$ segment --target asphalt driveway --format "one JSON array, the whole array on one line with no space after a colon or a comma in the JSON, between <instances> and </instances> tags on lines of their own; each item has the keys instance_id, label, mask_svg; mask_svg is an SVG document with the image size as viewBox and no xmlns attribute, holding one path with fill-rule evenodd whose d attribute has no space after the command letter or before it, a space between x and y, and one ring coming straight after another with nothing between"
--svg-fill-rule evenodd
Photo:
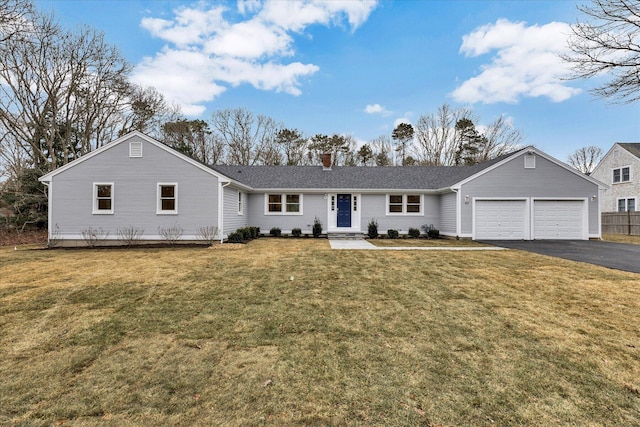
<instances>
[{"instance_id":1,"label":"asphalt driveway","mask_svg":"<svg viewBox=\"0 0 640 427\"><path fill-rule=\"evenodd\" d=\"M637 273L640 273L640 245L627 244L594 240L534 240L532 241L488 241L482 242L500 247L523 250L540 254L552 256L570 260L583 262L615 269Z\"/></svg>"}]
</instances>

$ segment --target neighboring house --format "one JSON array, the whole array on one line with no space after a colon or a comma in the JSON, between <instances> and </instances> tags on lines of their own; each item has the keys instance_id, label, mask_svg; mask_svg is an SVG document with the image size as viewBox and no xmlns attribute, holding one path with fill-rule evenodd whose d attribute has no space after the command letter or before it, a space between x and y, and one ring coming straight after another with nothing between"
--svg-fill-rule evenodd
<instances>
[{"instance_id":1,"label":"neighboring house","mask_svg":"<svg viewBox=\"0 0 640 427\"><path fill-rule=\"evenodd\" d=\"M49 236L68 245L83 244L83 231L100 228L107 240L117 240L119 228L143 228L142 241L162 241L162 231L175 226L183 230L181 240L199 240L199 227L212 226L220 230L220 240L239 227L256 226L266 233L274 226L288 234L295 228L311 234L314 218L320 219L325 233L366 233L369 221L376 220L381 234L392 228L406 234L409 229L431 224L446 236L477 239L585 239L600 237L600 190L605 187L594 179L578 172L534 147L528 147L475 166L351 167L331 167L330 157L323 159L326 166L206 166L139 132L132 132L40 178L49 188Z\"/></svg>"},{"instance_id":2,"label":"neighboring house","mask_svg":"<svg viewBox=\"0 0 640 427\"><path fill-rule=\"evenodd\" d=\"M640 202L640 143L615 143L592 172L591 176L600 181L610 186L602 195L601 205L603 212L618 212L635 211L640 210L638 203Z\"/></svg>"}]
</instances>

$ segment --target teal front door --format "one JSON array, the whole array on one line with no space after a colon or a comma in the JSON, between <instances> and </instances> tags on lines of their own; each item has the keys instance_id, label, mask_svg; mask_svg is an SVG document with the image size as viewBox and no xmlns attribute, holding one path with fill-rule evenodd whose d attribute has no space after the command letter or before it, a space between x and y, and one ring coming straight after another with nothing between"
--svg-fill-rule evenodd
<instances>
[{"instance_id":1,"label":"teal front door","mask_svg":"<svg viewBox=\"0 0 640 427\"><path fill-rule=\"evenodd\" d=\"M351 194L337 194L337 227L351 227Z\"/></svg>"}]
</instances>

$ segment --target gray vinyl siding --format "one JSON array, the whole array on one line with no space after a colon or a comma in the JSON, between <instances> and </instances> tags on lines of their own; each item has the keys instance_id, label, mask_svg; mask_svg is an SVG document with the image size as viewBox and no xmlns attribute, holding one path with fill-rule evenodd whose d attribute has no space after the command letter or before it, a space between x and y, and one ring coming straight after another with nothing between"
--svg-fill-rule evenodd
<instances>
[{"instance_id":1,"label":"gray vinyl siding","mask_svg":"<svg viewBox=\"0 0 640 427\"><path fill-rule=\"evenodd\" d=\"M461 196L464 197L468 195L470 199L479 197L498 198L555 198L588 198L589 235L598 235L598 201L591 201L591 196L598 195L598 186L584 178L563 168L537 154L535 168L529 169L524 169L524 156L519 156L463 185L460 190ZM472 234L472 203L467 204L461 203L461 234Z\"/></svg>"},{"instance_id":2,"label":"gray vinyl siding","mask_svg":"<svg viewBox=\"0 0 640 427\"><path fill-rule=\"evenodd\" d=\"M242 190L232 187L225 187L224 190L223 226L225 235L235 231L239 228L246 227L250 225L248 221L247 206L248 201L246 193L243 193L243 198L242 215L238 215L238 192Z\"/></svg>"},{"instance_id":3,"label":"gray vinyl siding","mask_svg":"<svg viewBox=\"0 0 640 427\"><path fill-rule=\"evenodd\" d=\"M275 191L269 194L302 194L302 215L265 215L265 193L253 193L249 195L248 213L249 225L260 227L262 233L268 233L271 228L276 227L280 228L282 232L286 234L290 233L293 228L300 228L303 233L311 233L315 217L319 218L323 226L323 232L326 232L327 226L327 201L324 197L324 194L302 193L293 193L291 192L283 193Z\"/></svg>"},{"instance_id":4,"label":"gray vinyl siding","mask_svg":"<svg viewBox=\"0 0 640 427\"><path fill-rule=\"evenodd\" d=\"M439 231L443 234L455 236L457 234L456 225L456 193L449 193L440 195L440 226Z\"/></svg>"},{"instance_id":5,"label":"gray vinyl siding","mask_svg":"<svg viewBox=\"0 0 640 427\"><path fill-rule=\"evenodd\" d=\"M72 238L90 227L99 228L109 233L109 239L118 239L117 228L130 226L144 229L143 239L153 239L158 237L160 228L168 228L175 225L183 229L183 239L196 237L200 226L217 226L218 178L162 149L139 138L134 137L102 152L52 177L51 223L50 228L64 238ZM177 215L157 215L157 186L158 182L177 183ZM113 184L113 214L93 214L93 185L100 182ZM132 140L143 142L143 158L129 158L129 144Z\"/></svg>"},{"instance_id":6,"label":"gray vinyl siding","mask_svg":"<svg viewBox=\"0 0 640 427\"><path fill-rule=\"evenodd\" d=\"M369 222L374 218L378 224L378 232L385 233L390 229L394 229L399 231L403 234L407 233L409 228L416 228L421 230L422 225L433 224L437 229L440 225L440 205L439 196L435 195L424 195L423 215L387 215L387 194L363 194L361 198L361 226L362 232L367 232Z\"/></svg>"}]
</instances>

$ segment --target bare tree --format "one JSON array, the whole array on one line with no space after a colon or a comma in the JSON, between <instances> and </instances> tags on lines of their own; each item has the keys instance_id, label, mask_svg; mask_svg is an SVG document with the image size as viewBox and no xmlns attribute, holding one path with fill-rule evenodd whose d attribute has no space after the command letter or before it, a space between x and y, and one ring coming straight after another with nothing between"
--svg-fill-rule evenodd
<instances>
[{"instance_id":1,"label":"bare tree","mask_svg":"<svg viewBox=\"0 0 640 427\"><path fill-rule=\"evenodd\" d=\"M275 153L279 154L279 150L274 150L277 129L283 127L274 120L267 116L254 114L242 108L219 110L213 113L211 122L214 133L226 146L228 164L248 165L261 164L275 164Z\"/></svg>"},{"instance_id":2,"label":"bare tree","mask_svg":"<svg viewBox=\"0 0 640 427\"><path fill-rule=\"evenodd\" d=\"M25 31L27 31L29 26L28 17L33 11L33 3L29 0L0 0L0 44L5 42L18 33Z\"/></svg>"},{"instance_id":3,"label":"bare tree","mask_svg":"<svg viewBox=\"0 0 640 427\"><path fill-rule=\"evenodd\" d=\"M590 146L584 147L578 149L568 157L568 163L576 169L585 174L590 175L601 159L603 155L603 150L596 146Z\"/></svg>"},{"instance_id":4,"label":"bare tree","mask_svg":"<svg viewBox=\"0 0 640 427\"><path fill-rule=\"evenodd\" d=\"M436 113L421 115L414 126L417 145L415 148L415 157L422 165L455 165L456 153L458 146L458 139L456 127L456 123L463 119L468 119L474 122L478 122L470 110L465 108L453 109L446 103L439 107Z\"/></svg>"},{"instance_id":5,"label":"bare tree","mask_svg":"<svg viewBox=\"0 0 640 427\"><path fill-rule=\"evenodd\" d=\"M481 123L478 117L470 108L462 108L454 109L445 103L434 113L421 115L415 125L415 141L414 154L417 161L424 165L456 165L456 157L460 148L460 132L466 128L455 125L463 121L468 121L472 123ZM479 151L473 155L474 161L481 162L500 156L516 149L523 140L523 136L521 132L513 127L504 116L500 116L487 126L477 125L478 134L483 140L482 144L478 144Z\"/></svg>"},{"instance_id":6,"label":"bare tree","mask_svg":"<svg viewBox=\"0 0 640 427\"><path fill-rule=\"evenodd\" d=\"M495 158L513 151L519 147L524 138L520 130L514 128L508 120L502 115L497 118L492 123L485 127L483 133L486 138L486 142L478 156L478 161L481 162Z\"/></svg>"},{"instance_id":7,"label":"bare tree","mask_svg":"<svg viewBox=\"0 0 640 427\"><path fill-rule=\"evenodd\" d=\"M376 166L389 166L393 164L391 156L392 151L392 147L390 139L387 135L382 135L373 139L370 144L374 154L374 158Z\"/></svg>"},{"instance_id":8,"label":"bare tree","mask_svg":"<svg viewBox=\"0 0 640 427\"><path fill-rule=\"evenodd\" d=\"M640 3L635 0L592 0L592 6L583 5L577 7L586 19L573 25L569 44L572 54L562 57L573 65L571 78L575 79L590 78L603 75L610 76L607 82L591 90L596 95L616 102L631 103L640 100Z\"/></svg>"},{"instance_id":9,"label":"bare tree","mask_svg":"<svg viewBox=\"0 0 640 427\"><path fill-rule=\"evenodd\" d=\"M40 171L51 170L76 158L96 147L102 138L112 139L114 128L111 123L124 106L121 90L129 67L117 50L104 42L103 34L87 27L81 29L74 33L62 29L52 16L35 13L30 15L30 30L14 35L0 44L0 99L0 124L11 136L3 141L16 144L29 155L31 164Z\"/></svg>"}]
</instances>

